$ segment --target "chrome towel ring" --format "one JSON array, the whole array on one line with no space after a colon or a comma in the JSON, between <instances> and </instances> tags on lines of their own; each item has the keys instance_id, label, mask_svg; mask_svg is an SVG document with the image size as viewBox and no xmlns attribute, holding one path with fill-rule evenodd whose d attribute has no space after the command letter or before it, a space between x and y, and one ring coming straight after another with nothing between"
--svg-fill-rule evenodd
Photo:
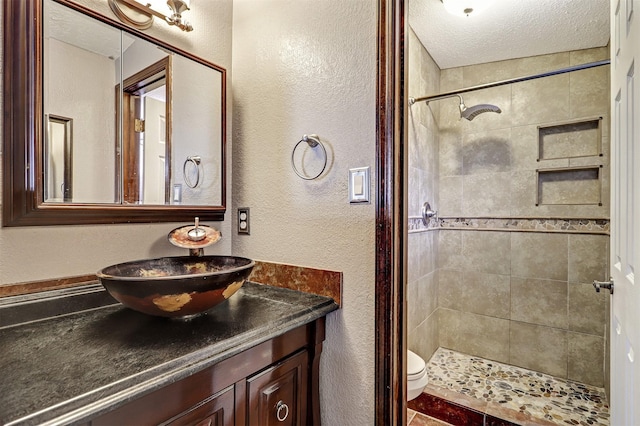
<instances>
[{"instance_id":1,"label":"chrome towel ring","mask_svg":"<svg viewBox=\"0 0 640 426\"><path fill-rule=\"evenodd\" d=\"M312 180L317 178L323 173L326 168L327 162L327 152L324 146L316 134L307 135L305 134L299 142L297 142L293 149L291 157L291 164L294 171L299 177L305 180ZM323 165L320 171L316 174L312 176L306 175L301 172L295 165L295 153L298 148L303 142L307 142L308 146L315 149L319 146L321 148L323 156Z\"/></svg>"},{"instance_id":2,"label":"chrome towel ring","mask_svg":"<svg viewBox=\"0 0 640 426\"><path fill-rule=\"evenodd\" d=\"M186 184L189 188L196 188L200 183L201 175L203 174L201 158L200 156L188 156L183 165L183 174L184 180ZM192 182L187 172L187 168L188 164L193 164L195 167L197 172L196 177L195 183Z\"/></svg>"}]
</instances>

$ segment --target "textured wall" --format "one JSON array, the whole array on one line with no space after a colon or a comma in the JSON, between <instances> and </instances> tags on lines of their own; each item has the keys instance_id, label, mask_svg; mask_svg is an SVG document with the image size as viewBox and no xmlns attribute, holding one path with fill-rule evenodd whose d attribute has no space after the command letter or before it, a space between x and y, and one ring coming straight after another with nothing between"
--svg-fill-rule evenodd
<instances>
[{"instance_id":1,"label":"textured wall","mask_svg":"<svg viewBox=\"0 0 640 426\"><path fill-rule=\"evenodd\" d=\"M584 235L567 233L482 231L441 229L439 241L439 268L440 346L600 386L604 384L607 294L595 293L589 282L608 277L608 235ZM483 113L473 121L459 120L458 103L456 99L440 100L440 190L439 211L442 216L465 218L476 217L539 218L609 218L608 146L609 120L608 66L594 69L464 94L465 104L491 103L502 107L503 114ZM442 70L441 88L445 91L607 58L609 49L601 48ZM537 205L537 168L563 168L584 165L603 166L601 179L602 205ZM538 125L602 116L603 156L538 160Z\"/></svg>"},{"instance_id":2,"label":"textured wall","mask_svg":"<svg viewBox=\"0 0 640 426\"><path fill-rule=\"evenodd\" d=\"M45 113L73 119L72 131L73 149L72 183L73 199L77 202L113 202L115 189L103 182L113 182L115 171L114 145L115 141L115 128L104 118L115 116L114 104L115 68L113 61L105 57L51 38L47 44L50 54L44 64L48 80L56 83L47 91L46 98ZM101 141L96 144L86 144L87 140ZM110 156L114 158L110 161L106 160ZM89 103L93 108L88 108Z\"/></svg>"},{"instance_id":3,"label":"textured wall","mask_svg":"<svg viewBox=\"0 0 640 426\"><path fill-rule=\"evenodd\" d=\"M375 168L376 2L371 0L235 0L233 26L234 184L233 207L251 207L251 235L234 236L233 254L265 260L343 271L343 309L328 316L327 336L322 357L320 386L323 423L328 425L373 424L374 404L374 348L375 212L373 204L349 205L347 197L348 168L366 166ZM304 134L317 133L327 148L329 159L328 169L322 177L311 181L301 180L292 170L290 160L292 149Z\"/></svg>"},{"instance_id":4,"label":"textured wall","mask_svg":"<svg viewBox=\"0 0 640 426\"><path fill-rule=\"evenodd\" d=\"M437 311L438 291L437 262L438 250L438 228L426 228L416 216L420 216L423 203L429 201L433 208L438 197L438 151L439 131L436 123L437 109L433 109L424 103L417 103L409 109L409 136L408 209L411 230L408 237L408 271L407 288L408 322L407 327L409 348L428 361L438 346L438 315ZM413 32L410 29L408 47L409 79L408 88L409 96L419 97L439 92L440 70Z\"/></svg>"},{"instance_id":5,"label":"textured wall","mask_svg":"<svg viewBox=\"0 0 640 426\"><path fill-rule=\"evenodd\" d=\"M179 224L132 224L93 226L68 226L0 228L0 285L4 284L92 273L109 264L153 256L176 255L185 254L185 250L174 247L167 242L166 235ZM156 20L148 33L229 69L231 65L231 32L232 0L216 0L195 2L186 17L194 26L194 32L185 33ZM223 238L221 242L205 250L207 254L231 253L231 214L224 223L211 224L222 230ZM108 16L113 17L106 0L79 0L78 2ZM228 190L230 194L232 165L228 164ZM231 146L231 136L227 141ZM32 262L37 258L37 266Z\"/></svg>"}]
</instances>

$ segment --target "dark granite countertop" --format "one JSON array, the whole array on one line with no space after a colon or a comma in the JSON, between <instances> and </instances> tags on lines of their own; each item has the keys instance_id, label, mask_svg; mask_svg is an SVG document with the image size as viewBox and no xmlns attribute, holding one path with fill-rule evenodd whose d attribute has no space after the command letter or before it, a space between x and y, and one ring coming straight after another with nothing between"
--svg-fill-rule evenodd
<instances>
[{"instance_id":1,"label":"dark granite countertop","mask_svg":"<svg viewBox=\"0 0 640 426\"><path fill-rule=\"evenodd\" d=\"M3 321L16 313L0 303L0 424L65 424L85 420L93 415L123 404L141 395L183 378L285 332L315 320L338 308L331 298L248 282L230 299L202 316L186 321L152 317L128 309L119 304L95 307L89 303L82 312L66 313L61 316L19 324ZM101 293L102 289L94 288L94 293Z\"/></svg>"}]
</instances>

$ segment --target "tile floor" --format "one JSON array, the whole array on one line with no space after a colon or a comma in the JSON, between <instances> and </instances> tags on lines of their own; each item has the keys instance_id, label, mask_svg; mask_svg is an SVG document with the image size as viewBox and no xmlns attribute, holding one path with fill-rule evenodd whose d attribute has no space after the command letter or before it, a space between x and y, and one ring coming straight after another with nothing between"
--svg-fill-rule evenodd
<instances>
[{"instance_id":1,"label":"tile floor","mask_svg":"<svg viewBox=\"0 0 640 426\"><path fill-rule=\"evenodd\" d=\"M428 363L429 384L425 392L470 408L518 424L609 425L609 406L603 389L484 359L463 354L439 347ZM430 425L434 423L424 423Z\"/></svg>"}]
</instances>

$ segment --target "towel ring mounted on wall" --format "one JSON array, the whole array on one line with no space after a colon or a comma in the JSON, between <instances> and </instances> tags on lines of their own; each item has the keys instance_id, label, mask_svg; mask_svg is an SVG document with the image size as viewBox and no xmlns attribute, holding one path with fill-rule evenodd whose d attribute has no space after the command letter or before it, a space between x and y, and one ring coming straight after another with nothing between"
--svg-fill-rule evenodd
<instances>
[{"instance_id":1,"label":"towel ring mounted on wall","mask_svg":"<svg viewBox=\"0 0 640 426\"><path fill-rule=\"evenodd\" d=\"M203 174L201 158L200 156L188 156L183 165L183 177L186 184L190 188L196 188L200 183L201 175ZM192 163L195 167L197 172L195 183L192 182L187 171L187 166Z\"/></svg>"},{"instance_id":2,"label":"towel ring mounted on wall","mask_svg":"<svg viewBox=\"0 0 640 426\"><path fill-rule=\"evenodd\" d=\"M291 164L294 171L299 177L305 180L312 180L318 178L324 171L326 167L327 163L327 153L325 148L319 138L317 134L306 135L306 133L298 143L294 146L291 157ZM320 171L316 175L310 176L304 174L296 167L295 162L295 153L301 143L302 145L303 141L307 143L309 147L313 148L320 147L322 151L323 155L323 165Z\"/></svg>"}]
</instances>

